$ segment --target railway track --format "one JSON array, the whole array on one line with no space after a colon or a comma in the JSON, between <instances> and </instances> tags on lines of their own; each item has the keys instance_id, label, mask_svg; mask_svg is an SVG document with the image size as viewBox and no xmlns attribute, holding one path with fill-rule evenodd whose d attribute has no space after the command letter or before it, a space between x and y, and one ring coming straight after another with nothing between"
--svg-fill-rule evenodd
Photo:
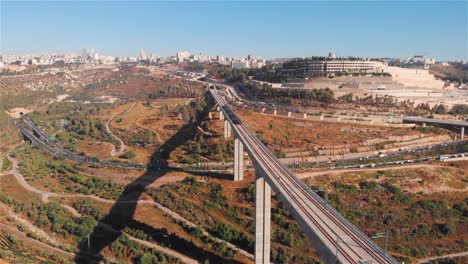
<instances>
[{"instance_id":1,"label":"railway track","mask_svg":"<svg viewBox=\"0 0 468 264\"><path fill-rule=\"evenodd\" d=\"M288 203L298 211L302 215L304 222L312 224L311 228L316 233L318 237L323 237L330 250L333 248L336 250L337 260L343 263L397 263L393 258L389 256L378 246L330 206L326 205L322 199L281 164L276 158L250 130L244 125L233 111L228 108L225 100L215 92L212 93L217 102L226 113L226 117L230 122L243 142L262 168L267 174L274 187L284 196ZM349 239L344 240L345 237Z\"/></svg>"}]
</instances>

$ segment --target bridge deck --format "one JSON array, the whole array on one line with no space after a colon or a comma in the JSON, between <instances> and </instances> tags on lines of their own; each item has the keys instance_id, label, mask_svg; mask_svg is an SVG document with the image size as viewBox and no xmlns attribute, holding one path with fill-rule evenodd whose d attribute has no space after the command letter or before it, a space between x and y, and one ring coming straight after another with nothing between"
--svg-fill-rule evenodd
<instances>
[{"instance_id":1,"label":"bridge deck","mask_svg":"<svg viewBox=\"0 0 468 264\"><path fill-rule=\"evenodd\" d=\"M306 235L313 243L322 259L327 263L336 261L336 255L339 263L397 263L394 259L384 253L384 251L336 211L325 203L320 197L281 164L256 136L241 122L233 122L233 119L239 120L233 111L229 109L226 100L214 90L210 89L211 93L231 124L235 133L243 143L246 150L249 154L257 170L261 171L267 181L304 230Z\"/></svg>"},{"instance_id":2,"label":"bridge deck","mask_svg":"<svg viewBox=\"0 0 468 264\"><path fill-rule=\"evenodd\" d=\"M404 117L401 119L405 122L419 123L436 124L442 125L457 126L468 127L468 122L466 121L447 120L437 119L428 118L416 117Z\"/></svg>"}]
</instances>

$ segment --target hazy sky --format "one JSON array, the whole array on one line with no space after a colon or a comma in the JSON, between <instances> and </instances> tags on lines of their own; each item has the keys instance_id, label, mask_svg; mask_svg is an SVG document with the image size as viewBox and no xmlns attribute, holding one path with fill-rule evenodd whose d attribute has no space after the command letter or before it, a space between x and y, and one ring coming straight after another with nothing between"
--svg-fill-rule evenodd
<instances>
[{"instance_id":1,"label":"hazy sky","mask_svg":"<svg viewBox=\"0 0 468 264\"><path fill-rule=\"evenodd\" d=\"M153 52L161 56L173 55L179 50L213 55L244 56L251 54L267 58L324 55L333 50L340 56L389 57L403 57L421 54L441 60L468 60L467 27L468 1L276 1L171 1L12 1L0 0L1 14L1 53L13 53L17 54L59 52L79 52L81 48L94 48L100 54L138 56L140 48L144 48L147 54Z\"/></svg>"}]
</instances>

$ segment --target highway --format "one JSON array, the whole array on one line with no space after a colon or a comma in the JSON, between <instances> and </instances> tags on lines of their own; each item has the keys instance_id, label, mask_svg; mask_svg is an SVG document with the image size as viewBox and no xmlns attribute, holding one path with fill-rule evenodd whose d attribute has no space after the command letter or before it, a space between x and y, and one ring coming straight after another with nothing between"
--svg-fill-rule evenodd
<instances>
[{"instance_id":1,"label":"highway","mask_svg":"<svg viewBox=\"0 0 468 264\"><path fill-rule=\"evenodd\" d=\"M324 200L314 192L297 177L288 170L241 121L229 107L225 98L214 89L208 89L224 113L225 119L229 121L235 133L244 145L257 170L261 170L266 177L265 179L301 226L314 246L325 248L329 254L335 255L337 263L398 263L365 235L330 206L326 204Z\"/></svg>"},{"instance_id":2,"label":"highway","mask_svg":"<svg viewBox=\"0 0 468 264\"><path fill-rule=\"evenodd\" d=\"M70 160L79 163L84 163L99 167L100 166L104 166L114 168L141 169L145 169L145 167L141 165L131 164L122 162L112 161L101 161L96 158L92 157L82 156L75 153L65 148L58 143L54 141L49 140L49 136L37 126L35 122L29 117L25 115L21 115L22 120L31 128L33 132L32 132L15 120L15 124L23 134L28 138L34 143L42 147L48 152L54 156Z\"/></svg>"},{"instance_id":3,"label":"highway","mask_svg":"<svg viewBox=\"0 0 468 264\"><path fill-rule=\"evenodd\" d=\"M26 123L27 127L16 121L15 124L25 137L29 138L34 143L40 146L52 155L61 158L73 161L74 162L88 164L95 167L103 167L135 170L145 170L149 169L145 165L132 163L109 160L100 160L94 157L90 157L79 155L65 148L58 142L49 140L49 136L37 126L37 125L28 115L21 115L22 120ZM226 165L219 166L215 169L207 169L188 166L183 166L175 164L174 165L160 168L154 168L158 171L181 170L189 172L192 171L226 171Z\"/></svg>"}]
</instances>

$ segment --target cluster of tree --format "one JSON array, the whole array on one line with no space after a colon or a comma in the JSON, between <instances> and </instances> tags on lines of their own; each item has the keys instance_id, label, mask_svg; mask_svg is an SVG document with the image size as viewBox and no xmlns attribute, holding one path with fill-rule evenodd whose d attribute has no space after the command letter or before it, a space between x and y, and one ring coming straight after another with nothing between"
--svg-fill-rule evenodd
<instances>
[{"instance_id":1,"label":"cluster of tree","mask_svg":"<svg viewBox=\"0 0 468 264\"><path fill-rule=\"evenodd\" d=\"M26 203L18 202L8 196L2 195L0 198L1 201L15 207L15 211L23 214L33 223L37 226L44 229L49 229L53 232L65 238L71 237L78 241L82 239L93 230L96 222L92 217L87 216L83 216L79 218L75 218L58 203L56 202L40 203L36 202L30 203L31 202Z\"/></svg>"},{"instance_id":2,"label":"cluster of tree","mask_svg":"<svg viewBox=\"0 0 468 264\"><path fill-rule=\"evenodd\" d=\"M144 147L148 145L152 145L152 144L156 143L156 136L157 136L155 132L149 130L138 128L137 132L128 135L124 135L124 139L125 143L131 145L131 144L136 145L140 145ZM120 157L129 159L135 157L126 157L125 154ZM131 156L133 155L131 154L127 154Z\"/></svg>"},{"instance_id":3,"label":"cluster of tree","mask_svg":"<svg viewBox=\"0 0 468 264\"><path fill-rule=\"evenodd\" d=\"M374 76L391 76L391 74L386 72L382 72L384 71L380 72L344 72L337 72L336 71L335 76L341 77L339 76L365 76L369 75Z\"/></svg>"},{"instance_id":4,"label":"cluster of tree","mask_svg":"<svg viewBox=\"0 0 468 264\"><path fill-rule=\"evenodd\" d=\"M200 118L203 111L207 104L207 103L204 97L200 96L198 96L187 104L178 105L178 111L181 115L182 119L185 123L192 123L199 119Z\"/></svg>"},{"instance_id":5,"label":"cluster of tree","mask_svg":"<svg viewBox=\"0 0 468 264\"><path fill-rule=\"evenodd\" d=\"M31 145L25 145L24 151L19 155L20 161L20 169L23 174L27 177L35 178L54 177L59 177L63 176L67 177L77 173L77 170L72 166L66 163L59 159L46 159L42 152L35 149L33 149Z\"/></svg>"},{"instance_id":6,"label":"cluster of tree","mask_svg":"<svg viewBox=\"0 0 468 264\"><path fill-rule=\"evenodd\" d=\"M468 105L466 104L455 104L450 111L450 114L455 115L468 115Z\"/></svg>"},{"instance_id":7,"label":"cluster of tree","mask_svg":"<svg viewBox=\"0 0 468 264\"><path fill-rule=\"evenodd\" d=\"M435 105L431 110L431 113L433 113L441 115L446 114L448 109L447 108L446 106L442 104L437 104L439 105Z\"/></svg>"},{"instance_id":8,"label":"cluster of tree","mask_svg":"<svg viewBox=\"0 0 468 264\"><path fill-rule=\"evenodd\" d=\"M219 245L209 237L204 235L202 229L198 226L195 228L188 226L182 222L177 222L184 230L186 232L192 235L191 239L189 240L185 238L178 233L169 232L166 228L156 228L135 220L131 220L124 229L123 232L137 238L148 241L157 243L198 260L203 259L207 259L213 261L213 263L224 263L226 260L201 248L197 240L199 240L209 245L214 244L211 248L219 247ZM219 248L222 250L215 252L224 256L232 257L235 253L229 249Z\"/></svg>"},{"instance_id":9,"label":"cluster of tree","mask_svg":"<svg viewBox=\"0 0 468 264\"><path fill-rule=\"evenodd\" d=\"M183 67L184 71L196 72L200 72L204 71L205 68L200 63L196 62L190 62L185 66Z\"/></svg>"},{"instance_id":10,"label":"cluster of tree","mask_svg":"<svg viewBox=\"0 0 468 264\"><path fill-rule=\"evenodd\" d=\"M457 62L451 62L449 66L434 65L430 67L430 72L434 74L435 76L440 78L445 81L448 81L460 84L465 81L468 80L468 68L465 64Z\"/></svg>"},{"instance_id":11,"label":"cluster of tree","mask_svg":"<svg viewBox=\"0 0 468 264\"><path fill-rule=\"evenodd\" d=\"M110 244L109 249L117 258L122 259L134 259L133 263L144 264L148 264L159 263L164 264L173 263L177 264L181 263L179 259L169 256L163 253L156 250L142 245L134 241L129 239L126 235L122 235Z\"/></svg>"},{"instance_id":12,"label":"cluster of tree","mask_svg":"<svg viewBox=\"0 0 468 264\"><path fill-rule=\"evenodd\" d=\"M252 237L242 232L230 225L222 222L216 221L209 228L210 232L215 236L220 238L228 242L233 243L237 245L241 248L248 251L253 251L254 241Z\"/></svg>"},{"instance_id":13,"label":"cluster of tree","mask_svg":"<svg viewBox=\"0 0 468 264\"><path fill-rule=\"evenodd\" d=\"M147 95L148 100L149 99L168 98L191 98L196 97L199 93L200 95L200 91L191 86L185 85L182 86L178 85L172 85L170 86L166 86L158 87Z\"/></svg>"},{"instance_id":14,"label":"cluster of tree","mask_svg":"<svg viewBox=\"0 0 468 264\"><path fill-rule=\"evenodd\" d=\"M278 89L272 88L266 85L262 86L255 84L247 84L246 87L250 92L254 96L258 99L266 101L270 101L272 100L280 102L291 102L292 99L298 100L302 106L307 106L311 105L311 102L316 102L320 103L327 104L331 103L335 101L335 97L334 93L331 89L327 88L321 89Z\"/></svg>"},{"instance_id":15,"label":"cluster of tree","mask_svg":"<svg viewBox=\"0 0 468 264\"><path fill-rule=\"evenodd\" d=\"M0 144L0 151L5 151L1 148L9 147L7 146L12 145L21 140L20 134L11 117L5 112L4 111L0 111L0 127L2 128L0 132L0 140L3 144Z\"/></svg>"},{"instance_id":16,"label":"cluster of tree","mask_svg":"<svg viewBox=\"0 0 468 264\"><path fill-rule=\"evenodd\" d=\"M468 115L468 105L464 105L460 104L454 105L450 111L449 111L448 107L442 104L437 104L432 107L432 109L428 103L421 103L415 106L414 101L407 100L399 101L395 98L387 95L382 96L378 96L370 95L363 97L354 96L353 92L344 95L337 98L337 101L347 103L356 103L362 105L367 105L376 107L405 109L407 113L414 114L419 114L422 112L432 114L442 114L463 115Z\"/></svg>"},{"instance_id":17,"label":"cluster of tree","mask_svg":"<svg viewBox=\"0 0 468 264\"><path fill-rule=\"evenodd\" d=\"M84 115L91 115L100 114L102 110L107 108L110 106L106 106L101 104L84 104L72 102L68 102L63 101L59 102L54 102L49 105L47 111L45 112L49 115L61 115L75 113L80 113Z\"/></svg>"},{"instance_id":18,"label":"cluster of tree","mask_svg":"<svg viewBox=\"0 0 468 264\"><path fill-rule=\"evenodd\" d=\"M198 137L193 140L187 141L187 151L190 156L196 161L200 162L201 156L213 160L222 161L229 160L233 155L234 148L233 141L228 139L221 138L217 142L213 142L213 140L207 140L201 133Z\"/></svg>"},{"instance_id":19,"label":"cluster of tree","mask_svg":"<svg viewBox=\"0 0 468 264\"><path fill-rule=\"evenodd\" d=\"M94 176L90 177L84 177L79 174L75 174L68 177L71 181L80 185L79 187L71 185L67 186L66 190L73 192L77 192L82 193L87 195L91 194L95 194L103 198L108 199L115 199L120 196L123 191L123 186L113 183L108 180L106 181L100 178Z\"/></svg>"},{"instance_id":20,"label":"cluster of tree","mask_svg":"<svg viewBox=\"0 0 468 264\"><path fill-rule=\"evenodd\" d=\"M25 145L24 151L19 154L21 172L28 178L39 178L50 177L58 179L59 183L65 186L67 191L72 192L77 192L85 194L97 194L104 198L110 199L118 197L123 190L122 186L102 179L94 176L90 177L82 176L75 167L64 162L60 158L49 159L44 155L44 151L34 148L30 145Z\"/></svg>"},{"instance_id":21,"label":"cluster of tree","mask_svg":"<svg viewBox=\"0 0 468 264\"><path fill-rule=\"evenodd\" d=\"M458 229L463 226L464 219L468 214L468 198L451 203L445 200L432 200L427 197L407 193L398 187L387 182L381 183L370 181L360 182L359 186L345 184L337 182L332 184L334 191L329 196L329 203L336 208L349 219L361 226L369 225L368 229L373 230L386 228L390 230L390 241L397 246L402 241L410 242L425 239L432 241L451 239L447 237L456 234ZM389 244L391 248L400 253L415 257L420 257L440 246L433 243L422 246L414 245L403 248ZM360 210L356 210L356 201L365 202L378 205L367 209L359 204ZM421 218L426 220L421 222Z\"/></svg>"},{"instance_id":22,"label":"cluster of tree","mask_svg":"<svg viewBox=\"0 0 468 264\"><path fill-rule=\"evenodd\" d=\"M222 186L216 183L211 183L199 182L192 178L187 178L181 182L166 185L159 189L155 189L150 191L151 196L170 209L176 211L188 219L193 219L212 235L234 244L245 250L253 250L253 235L255 228L254 223L250 220L254 215L254 209L250 206L238 206L235 202L231 202L226 197ZM309 256L313 254L308 248L308 244L297 223L292 220L292 217L284 207L280 210L275 207L272 211L273 228L282 234L290 232L292 233L291 237L298 241L292 241L288 239L276 239L274 245L275 259L278 260L284 259L284 256L289 256L292 263L312 263ZM239 192L244 195L246 200L252 205L255 189L255 184L248 184L250 185ZM211 249L216 248L216 252L222 254L226 257L230 257L231 252L222 244L217 244L213 246L213 242L205 241ZM200 237L202 232L200 230L183 228L196 237ZM300 249L296 248L294 255L288 245L291 244L297 245ZM198 200L204 201L202 205L194 202L194 194ZM222 215L223 217L214 217L211 212L216 212L216 215ZM300 255L296 251L304 249ZM278 252L279 248L285 249ZM288 236L279 235L285 238Z\"/></svg>"},{"instance_id":23,"label":"cluster of tree","mask_svg":"<svg viewBox=\"0 0 468 264\"><path fill-rule=\"evenodd\" d=\"M99 221L103 216L103 215L102 211L100 207L93 204L87 200L78 200L73 203L73 208L75 208L80 214L84 215L89 216Z\"/></svg>"},{"instance_id":24,"label":"cluster of tree","mask_svg":"<svg viewBox=\"0 0 468 264\"><path fill-rule=\"evenodd\" d=\"M393 194L392 200L400 204L410 205L413 202L412 197L411 195L406 194L398 187L389 183L383 183L382 186L383 187L387 189L391 194Z\"/></svg>"},{"instance_id":25,"label":"cluster of tree","mask_svg":"<svg viewBox=\"0 0 468 264\"><path fill-rule=\"evenodd\" d=\"M362 105L366 105L384 107L398 107L402 106L395 98L387 95L382 96L378 96L370 95L363 97L354 96L354 94L353 93L349 93L344 95L337 98L338 101L348 103L357 103ZM403 100L402 104L407 104L407 102Z\"/></svg>"},{"instance_id":26,"label":"cluster of tree","mask_svg":"<svg viewBox=\"0 0 468 264\"><path fill-rule=\"evenodd\" d=\"M454 105L449 111L448 107L442 104L437 104L432 107L432 109L428 103L419 103L415 108L415 110L418 110L426 112L432 114L440 114L438 115L450 114L455 116L460 115L468 115L468 105L458 104Z\"/></svg>"},{"instance_id":27,"label":"cluster of tree","mask_svg":"<svg viewBox=\"0 0 468 264\"><path fill-rule=\"evenodd\" d=\"M70 115L67 119L69 122L67 126L67 130L77 135L82 137L86 136L91 137L98 140L105 141L110 141L111 139L110 135L106 131L104 122L100 119L92 118L85 114L79 113L75 113L77 114Z\"/></svg>"},{"instance_id":28,"label":"cluster of tree","mask_svg":"<svg viewBox=\"0 0 468 264\"><path fill-rule=\"evenodd\" d=\"M220 66L210 70L210 74L214 76L222 78L229 82L240 82L245 83L247 80L248 69L233 69L230 67L224 66Z\"/></svg>"}]
</instances>

